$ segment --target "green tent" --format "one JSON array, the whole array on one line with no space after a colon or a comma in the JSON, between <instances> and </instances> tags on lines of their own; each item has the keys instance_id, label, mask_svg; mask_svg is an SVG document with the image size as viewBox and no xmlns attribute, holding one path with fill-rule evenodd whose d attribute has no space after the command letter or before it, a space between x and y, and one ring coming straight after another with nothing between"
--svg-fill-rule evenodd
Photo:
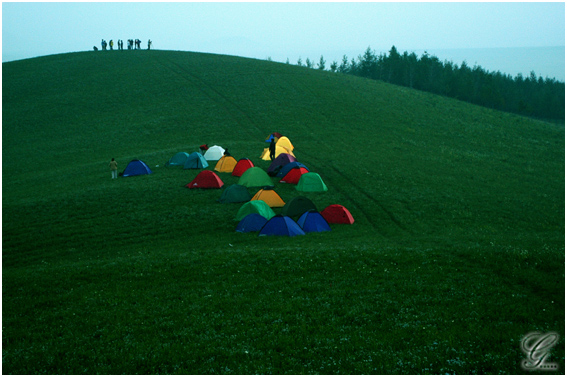
<instances>
[{"instance_id":1,"label":"green tent","mask_svg":"<svg viewBox=\"0 0 567 377\"><path fill-rule=\"evenodd\" d=\"M309 199L303 196L299 196L292 199L285 204L281 211L281 215L287 216L292 218L301 216L303 214L311 210L317 211L315 204Z\"/></svg>"},{"instance_id":2,"label":"green tent","mask_svg":"<svg viewBox=\"0 0 567 377\"><path fill-rule=\"evenodd\" d=\"M185 152L180 152L176 154L164 165L167 166L183 166L189 156L189 153Z\"/></svg>"},{"instance_id":3,"label":"green tent","mask_svg":"<svg viewBox=\"0 0 567 377\"><path fill-rule=\"evenodd\" d=\"M325 184L319 175L319 174L313 172L309 172L302 175L296 187L296 190L304 192L323 192L329 190Z\"/></svg>"},{"instance_id":4,"label":"green tent","mask_svg":"<svg viewBox=\"0 0 567 377\"><path fill-rule=\"evenodd\" d=\"M221 203L235 203L248 202L252 197L245 186L234 184L224 190L219 200L217 200Z\"/></svg>"},{"instance_id":5,"label":"green tent","mask_svg":"<svg viewBox=\"0 0 567 377\"><path fill-rule=\"evenodd\" d=\"M256 213L264 217L268 220L276 215L274 211L262 200L255 200L246 203L242 205L238 212L236 216L236 220L239 221L249 214Z\"/></svg>"},{"instance_id":6,"label":"green tent","mask_svg":"<svg viewBox=\"0 0 567 377\"><path fill-rule=\"evenodd\" d=\"M273 182L269 176L265 171L258 167L251 167L245 171L239 179L238 184L247 187L257 187L274 186Z\"/></svg>"}]
</instances>

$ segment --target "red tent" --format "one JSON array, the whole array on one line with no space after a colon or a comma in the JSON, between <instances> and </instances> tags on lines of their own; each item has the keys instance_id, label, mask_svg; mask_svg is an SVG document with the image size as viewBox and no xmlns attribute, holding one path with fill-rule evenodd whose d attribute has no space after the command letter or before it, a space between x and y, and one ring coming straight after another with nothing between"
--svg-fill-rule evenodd
<instances>
[{"instance_id":1,"label":"red tent","mask_svg":"<svg viewBox=\"0 0 567 377\"><path fill-rule=\"evenodd\" d=\"M209 170L204 170L197 175L193 181L186 185L186 187L191 189L196 188L222 188L224 184L220 178L213 172Z\"/></svg>"},{"instance_id":2,"label":"red tent","mask_svg":"<svg viewBox=\"0 0 567 377\"><path fill-rule=\"evenodd\" d=\"M348 210L342 205L335 204L329 206L322 211L321 214L325 219L328 223L349 224L353 224L354 220L352 216Z\"/></svg>"},{"instance_id":3,"label":"red tent","mask_svg":"<svg viewBox=\"0 0 567 377\"><path fill-rule=\"evenodd\" d=\"M280 181L280 183L284 183L297 184L302 175L309 172L306 168L300 167L298 168L294 168L289 171Z\"/></svg>"},{"instance_id":4,"label":"red tent","mask_svg":"<svg viewBox=\"0 0 567 377\"><path fill-rule=\"evenodd\" d=\"M255 166L254 165L249 159L245 158L239 160L237 164L234 168L231 175L239 177L248 169Z\"/></svg>"}]
</instances>

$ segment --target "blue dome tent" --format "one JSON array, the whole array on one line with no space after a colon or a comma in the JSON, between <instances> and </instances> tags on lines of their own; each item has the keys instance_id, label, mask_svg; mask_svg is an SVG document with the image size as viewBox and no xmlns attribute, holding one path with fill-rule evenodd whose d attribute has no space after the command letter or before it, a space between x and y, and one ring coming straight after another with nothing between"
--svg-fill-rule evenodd
<instances>
[{"instance_id":1,"label":"blue dome tent","mask_svg":"<svg viewBox=\"0 0 567 377\"><path fill-rule=\"evenodd\" d=\"M127 166L123 172L122 175L124 177L135 176L139 175L152 174L152 172L150 169L143 161L139 160L132 160Z\"/></svg>"},{"instance_id":2,"label":"blue dome tent","mask_svg":"<svg viewBox=\"0 0 567 377\"><path fill-rule=\"evenodd\" d=\"M302 228L305 233L315 232L332 231L329 225L323 216L319 212L312 210L306 212L301 216L297 222L300 227Z\"/></svg>"},{"instance_id":3,"label":"blue dome tent","mask_svg":"<svg viewBox=\"0 0 567 377\"><path fill-rule=\"evenodd\" d=\"M265 217L256 213L252 213L245 216L238 224L235 231L244 233L247 232L255 232L260 231L267 221Z\"/></svg>"},{"instance_id":4,"label":"blue dome tent","mask_svg":"<svg viewBox=\"0 0 567 377\"><path fill-rule=\"evenodd\" d=\"M300 235L305 235L305 233L294 220L286 216L276 215L269 220L262 228L260 231L259 236L267 236L271 235L288 236L290 237Z\"/></svg>"}]
</instances>

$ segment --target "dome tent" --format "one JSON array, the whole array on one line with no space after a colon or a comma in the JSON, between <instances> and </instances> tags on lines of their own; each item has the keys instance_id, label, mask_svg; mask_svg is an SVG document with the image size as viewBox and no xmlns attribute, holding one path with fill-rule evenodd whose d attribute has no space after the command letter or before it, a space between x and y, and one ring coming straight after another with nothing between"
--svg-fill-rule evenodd
<instances>
[{"instance_id":1,"label":"dome tent","mask_svg":"<svg viewBox=\"0 0 567 377\"><path fill-rule=\"evenodd\" d=\"M207 189L211 188L216 189L222 188L224 184L220 178L213 172L209 170L204 170L197 175L193 181L186 185L186 187L191 189L198 188L202 188Z\"/></svg>"},{"instance_id":2,"label":"dome tent","mask_svg":"<svg viewBox=\"0 0 567 377\"><path fill-rule=\"evenodd\" d=\"M124 177L127 177L141 175L152 174L152 171L150 169L143 161L139 160L132 160L127 166L121 175Z\"/></svg>"},{"instance_id":3,"label":"dome tent","mask_svg":"<svg viewBox=\"0 0 567 377\"><path fill-rule=\"evenodd\" d=\"M237 203L248 202L252 197L245 186L234 184L224 190L219 200L217 200L221 203Z\"/></svg>"},{"instance_id":4,"label":"dome tent","mask_svg":"<svg viewBox=\"0 0 567 377\"><path fill-rule=\"evenodd\" d=\"M216 145L211 147L205 152L204 157L207 161L215 161L219 160L223 157L225 150L225 149L219 146Z\"/></svg>"},{"instance_id":5,"label":"dome tent","mask_svg":"<svg viewBox=\"0 0 567 377\"><path fill-rule=\"evenodd\" d=\"M307 173L309 172L306 168L300 167L298 168L294 168L289 171L279 182L281 183L298 184L299 180L300 180L302 175Z\"/></svg>"},{"instance_id":6,"label":"dome tent","mask_svg":"<svg viewBox=\"0 0 567 377\"><path fill-rule=\"evenodd\" d=\"M165 165L166 167L173 166L183 166L189 156L189 153L185 152L178 152L171 158L169 160Z\"/></svg>"},{"instance_id":7,"label":"dome tent","mask_svg":"<svg viewBox=\"0 0 567 377\"><path fill-rule=\"evenodd\" d=\"M272 187L266 187L261 189L252 197L251 201L258 200L262 200L272 208L278 207L282 207L286 204L281 197L274 191Z\"/></svg>"},{"instance_id":8,"label":"dome tent","mask_svg":"<svg viewBox=\"0 0 567 377\"><path fill-rule=\"evenodd\" d=\"M260 231L267 221L267 219L261 215L256 213L250 213L243 218L238 224L235 231L244 233L247 232L255 232Z\"/></svg>"},{"instance_id":9,"label":"dome tent","mask_svg":"<svg viewBox=\"0 0 567 377\"><path fill-rule=\"evenodd\" d=\"M295 157L295 156L292 151L287 149L287 148L277 145L276 144L275 151L275 157L277 157L281 154L286 153L284 154L289 154ZM262 160L269 161L271 160L270 155L269 148L264 148L263 152L262 152L260 157Z\"/></svg>"},{"instance_id":10,"label":"dome tent","mask_svg":"<svg viewBox=\"0 0 567 377\"><path fill-rule=\"evenodd\" d=\"M309 169L303 164L299 162L295 161L286 164L277 172L276 176L279 177L284 177L291 170L295 168L303 168L309 171Z\"/></svg>"},{"instance_id":11,"label":"dome tent","mask_svg":"<svg viewBox=\"0 0 567 377\"><path fill-rule=\"evenodd\" d=\"M266 222L266 223L259 232L259 236L268 236L273 235L286 236L293 237L291 236L305 235L305 233L294 220L289 217L280 215L276 215Z\"/></svg>"},{"instance_id":12,"label":"dome tent","mask_svg":"<svg viewBox=\"0 0 567 377\"><path fill-rule=\"evenodd\" d=\"M311 210L306 212L301 216L297 222L299 226L303 229L305 233L315 232L332 231L328 223L325 219L320 213L316 211Z\"/></svg>"},{"instance_id":13,"label":"dome tent","mask_svg":"<svg viewBox=\"0 0 567 377\"><path fill-rule=\"evenodd\" d=\"M281 136L276 142L276 147L282 147L291 152L294 150L294 147L291 142L286 136Z\"/></svg>"},{"instance_id":14,"label":"dome tent","mask_svg":"<svg viewBox=\"0 0 567 377\"><path fill-rule=\"evenodd\" d=\"M345 224L354 224L354 219L348 210L342 205L335 204L327 207L320 213L325 219L328 223Z\"/></svg>"},{"instance_id":15,"label":"dome tent","mask_svg":"<svg viewBox=\"0 0 567 377\"><path fill-rule=\"evenodd\" d=\"M200 169L207 168L209 165L205 158L198 152L192 152L187 158L187 159L183 165L184 170L185 169Z\"/></svg>"},{"instance_id":16,"label":"dome tent","mask_svg":"<svg viewBox=\"0 0 567 377\"><path fill-rule=\"evenodd\" d=\"M265 171L258 167L253 167L246 170L239 179L238 184L242 185L246 187L257 187L274 186L274 185L271 179Z\"/></svg>"},{"instance_id":17,"label":"dome tent","mask_svg":"<svg viewBox=\"0 0 567 377\"><path fill-rule=\"evenodd\" d=\"M246 158L243 158L238 161L232 172L233 177L234 176L241 177L246 170L252 167L254 167L254 165L250 159Z\"/></svg>"},{"instance_id":18,"label":"dome tent","mask_svg":"<svg viewBox=\"0 0 567 377\"><path fill-rule=\"evenodd\" d=\"M280 214L291 217L297 217L310 210L314 210L317 211L315 204L309 199L303 196L297 196L286 203L286 205L282 209Z\"/></svg>"},{"instance_id":19,"label":"dome tent","mask_svg":"<svg viewBox=\"0 0 567 377\"><path fill-rule=\"evenodd\" d=\"M327 186L325 184L321 178L317 173L310 172L302 175L296 187L297 191L310 192L324 192L328 190Z\"/></svg>"},{"instance_id":20,"label":"dome tent","mask_svg":"<svg viewBox=\"0 0 567 377\"><path fill-rule=\"evenodd\" d=\"M232 173L233 170L237 164L237 162L235 158L231 156L222 156L218 161L214 169L216 171L226 173Z\"/></svg>"},{"instance_id":21,"label":"dome tent","mask_svg":"<svg viewBox=\"0 0 567 377\"><path fill-rule=\"evenodd\" d=\"M287 153L283 153L283 154L278 155L272 162L268 168L267 171L269 175L274 176L279 172L279 170L289 163L297 161L297 159L293 156L292 155Z\"/></svg>"},{"instance_id":22,"label":"dome tent","mask_svg":"<svg viewBox=\"0 0 567 377\"><path fill-rule=\"evenodd\" d=\"M238 212L236 216L236 220L240 221L247 215L251 213L256 213L261 215L267 219L269 219L275 216L275 212L262 200L257 200L255 201L251 201L246 203L242 205Z\"/></svg>"}]
</instances>

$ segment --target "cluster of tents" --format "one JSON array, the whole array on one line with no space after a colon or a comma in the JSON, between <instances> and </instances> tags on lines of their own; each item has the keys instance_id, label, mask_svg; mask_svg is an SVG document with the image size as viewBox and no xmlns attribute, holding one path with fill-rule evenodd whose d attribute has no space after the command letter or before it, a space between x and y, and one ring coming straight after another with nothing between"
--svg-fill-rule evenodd
<instances>
[{"instance_id":1,"label":"cluster of tents","mask_svg":"<svg viewBox=\"0 0 567 377\"><path fill-rule=\"evenodd\" d=\"M324 192L328 190L320 175L310 171L308 167L298 161L293 153L294 148L289 138L274 132L266 138L266 142L276 141L276 156L266 171L256 165L248 158L236 159L219 146L210 147L203 156L200 152L190 153L180 152L171 157L165 165L169 167L179 166L185 169L205 169L215 162L214 170L202 170L192 181L184 186L190 189L220 189L224 187L224 183L217 173L228 173L239 178L237 183L224 188L218 203L244 203L237 212L235 219L238 223L236 232L258 232L260 236L269 235L295 236L313 232L331 231L329 224L351 224L355 221L347 208L337 204L331 205L319 212L313 202L304 196L297 196L286 203L276 192L273 177L279 178L279 183L293 184L298 192ZM145 163L139 160L132 160L121 175L125 177L152 173ZM270 161L269 148L264 148L260 158ZM248 192L250 188L259 190L253 195ZM274 213L274 208L281 208L280 214Z\"/></svg>"}]
</instances>

